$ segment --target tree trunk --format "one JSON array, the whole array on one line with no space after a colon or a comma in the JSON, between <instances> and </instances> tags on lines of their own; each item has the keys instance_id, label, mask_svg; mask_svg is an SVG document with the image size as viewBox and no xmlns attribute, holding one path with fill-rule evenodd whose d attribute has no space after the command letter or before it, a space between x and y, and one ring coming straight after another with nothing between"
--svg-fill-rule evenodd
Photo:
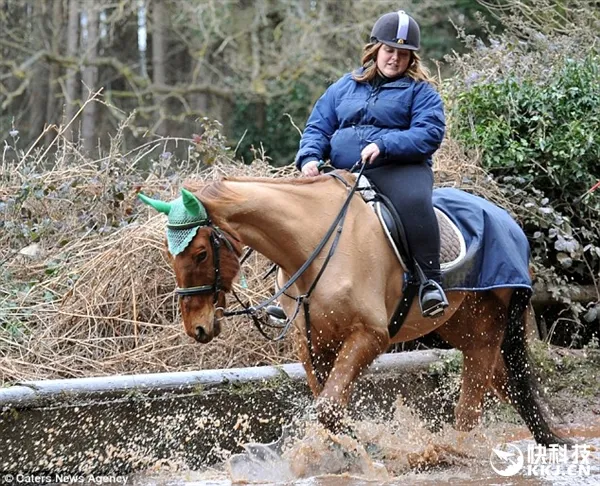
<instances>
[{"instance_id":1,"label":"tree trunk","mask_svg":"<svg viewBox=\"0 0 600 486\"><path fill-rule=\"evenodd\" d=\"M262 21L259 10L257 9L254 20L252 24L252 31L250 36L251 46L252 72L252 85L259 97L255 103L255 124L261 134L263 133L266 123L266 102L264 96L266 94L263 80L261 79L262 71L262 53L261 30L265 28L265 24Z\"/></svg>"},{"instance_id":2,"label":"tree trunk","mask_svg":"<svg viewBox=\"0 0 600 486\"><path fill-rule=\"evenodd\" d=\"M191 95L191 106L195 113L200 117L204 117L208 116L209 106L209 95L206 93L195 93ZM210 75L210 73L204 73L202 69L202 63L198 60L194 60L194 68L192 76L192 84L198 84L200 79L206 80Z\"/></svg>"},{"instance_id":3,"label":"tree trunk","mask_svg":"<svg viewBox=\"0 0 600 486\"><path fill-rule=\"evenodd\" d=\"M52 62L49 67L48 80L48 93L46 107L46 114L45 119L48 124L58 124L60 117L56 114L62 111L57 109L57 98L59 90L59 86L58 82L60 75L60 67L57 62ZM50 42L50 49L53 55L60 56L61 34L64 32L63 27L63 0L54 0L52 3L52 10L50 28L52 34ZM55 136L55 132L50 131L46 133L45 143L49 145Z\"/></svg>"},{"instance_id":4,"label":"tree trunk","mask_svg":"<svg viewBox=\"0 0 600 486\"><path fill-rule=\"evenodd\" d=\"M148 7L144 4L140 4L137 9L138 23L138 28L137 32L138 40L138 56L140 67L140 75L148 79L147 60L147 17Z\"/></svg>"},{"instance_id":5,"label":"tree trunk","mask_svg":"<svg viewBox=\"0 0 600 486\"><path fill-rule=\"evenodd\" d=\"M152 53L153 83L158 86L163 86L167 85L166 65L167 45L166 33L167 25L167 9L164 0L153 0L152 5ZM155 104L157 111L155 127L155 133L162 135L166 135L168 131L167 121L165 119L167 115L167 107L163 96L155 95Z\"/></svg>"},{"instance_id":6,"label":"tree trunk","mask_svg":"<svg viewBox=\"0 0 600 486\"><path fill-rule=\"evenodd\" d=\"M85 7L87 20L86 53L85 58L86 64L83 73L83 82L87 90L92 94L97 88L98 68L91 64L96 60L98 48L98 12L94 5L96 0L86 0ZM93 152L96 141L96 118L97 104L94 100L86 104L83 112L82 133L84 149L89 155Z\"/></svg>"},{"instance_id":7,"label":"tree trunk","mask_svg":"<svg viewBox=\"0 0 600 486\"><path fill-rule=\"evenodd\" d=\"M67 37L67 57L73 60L77 60L78 51L79 29L79 0L69 0L69 11ZM77 111L78 87L79 89L78 76L78 69L75 67L67 70L65 101L66 105L65 116L65 124L71 122ZM73 140L74 122L65 134L69 140Z\"/></svg>"},{"instance_id":8,"label":"tree trunk","mask_svg":"<svg viewBox=\"0 0 600 486\"><path fill-rule=\"evenodd\" d=\"M29 90L29 135L33 141L42 133L44 127L48 90L48 67L43 61L37 61L32 67L31 80ZM48 34L46 27L46 21L50 7L48 0L37 2L33 7L32 28L32 41L37 45L40 50L44 49L47 40Z\"/></svg>"}]
</instances>

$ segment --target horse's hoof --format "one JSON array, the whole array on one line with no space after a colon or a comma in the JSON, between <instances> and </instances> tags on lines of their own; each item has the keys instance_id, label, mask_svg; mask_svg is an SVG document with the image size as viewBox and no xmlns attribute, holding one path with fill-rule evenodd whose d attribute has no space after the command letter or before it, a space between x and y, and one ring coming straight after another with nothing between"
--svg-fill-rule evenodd
<instances>
[{"instance_id":1,"label":"horse's hoof","mask_svg":"<svg viewBox=\"0 0 600 486\"><path fill-rule=\"evenodd\" d=\"M345 415L345 408L338 402L331 399L321 398L316 401L315 408L319 422L327 429L336 434L344 431L344 427L342 420Z\"/></svg>"},{"instance_id":2,"label":"horse's hoof","mask_svg":"<svg viewBox=\"0 0 600 486\"><path fill-rule=\"evenodd\" d=\"M384 457L384 452L383 448L379 445L374 443L367 443L366 447L365 445L365 450L369 456L373 459L383 459Z\"/></svg>"}]
</instances>

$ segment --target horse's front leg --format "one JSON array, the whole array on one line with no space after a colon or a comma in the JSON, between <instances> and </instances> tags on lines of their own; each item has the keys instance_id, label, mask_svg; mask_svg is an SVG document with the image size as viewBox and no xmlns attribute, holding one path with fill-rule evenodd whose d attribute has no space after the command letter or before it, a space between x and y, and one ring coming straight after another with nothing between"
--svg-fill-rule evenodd
<instances>
[{"instance_id":1,"label":"horse's front leg","mask_svg":"<svg viewBox=\"0 0 600 486\"><path fill-rule=\"evenodd\" d=\"M314 359L311 359L309 348L306 338L301 337L297 344L299 358L305 370L309 387L315 398L319 396L323 389L323 385L322 381L326 380L333 366L337 353L330 351L324 351L320 349Z\"/></svg>"},{"instance_id":2,"label":"horse's front leg","mask_svg":"<svg viewBox=\"0 0 600 486\"><path fill-rule=\"evenodd\" d=\"M320 422L332 431L338 430L341 419L349 398L353 383L360 373L373 362L376 357L386 350L389 342L387 329L368 329L362 324L353 327L358 330L354 330L343 343L338 352L332 368L319 396L317 402L317 411Z\"/></svg>"}]
</instances>

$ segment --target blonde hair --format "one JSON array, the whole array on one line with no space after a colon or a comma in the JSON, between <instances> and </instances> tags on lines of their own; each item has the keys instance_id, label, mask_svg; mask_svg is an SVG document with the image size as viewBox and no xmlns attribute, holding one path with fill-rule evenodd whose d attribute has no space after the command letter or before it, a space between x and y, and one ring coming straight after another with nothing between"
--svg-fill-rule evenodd
<instances>
[{"instance_id":1,"label":"blonde hair","mask_svg":"<svg viewBox=\"0 0 600 486\"><path fill-rule=\"evenodd\" d=\"M363 49L361 63L364 69L363 73L353 72L353 79L358 82L369 82L377 76L378 72L376 63L377 53L383 44L380 42L366 44ZM421 58L415 51L411 51L411 58L407 69L404 74L417 81L422 81L427 82L433 85L437 85L436 81L431 76L428 70L421 62Z\"/></svg>"}]
</instances>

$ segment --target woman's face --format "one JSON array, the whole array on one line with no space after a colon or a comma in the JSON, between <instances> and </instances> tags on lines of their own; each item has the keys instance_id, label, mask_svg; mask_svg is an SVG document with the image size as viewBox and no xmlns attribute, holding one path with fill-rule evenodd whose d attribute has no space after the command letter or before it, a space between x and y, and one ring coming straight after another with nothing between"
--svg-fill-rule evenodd
<instances>
[{"instance_id":1,"label":"woman's face","mask_svg":"<svg viewBox=\"0 0 600 486\"><path fill-rule=\"evenodd\" d=\"M404 49L397 49L383 44L379 49L377 53L376 62L377 67L380 72L387 77L392 78L399 76L405 72L409 65L411 57L411 51Z\"/></svg>"}]
</instances>

